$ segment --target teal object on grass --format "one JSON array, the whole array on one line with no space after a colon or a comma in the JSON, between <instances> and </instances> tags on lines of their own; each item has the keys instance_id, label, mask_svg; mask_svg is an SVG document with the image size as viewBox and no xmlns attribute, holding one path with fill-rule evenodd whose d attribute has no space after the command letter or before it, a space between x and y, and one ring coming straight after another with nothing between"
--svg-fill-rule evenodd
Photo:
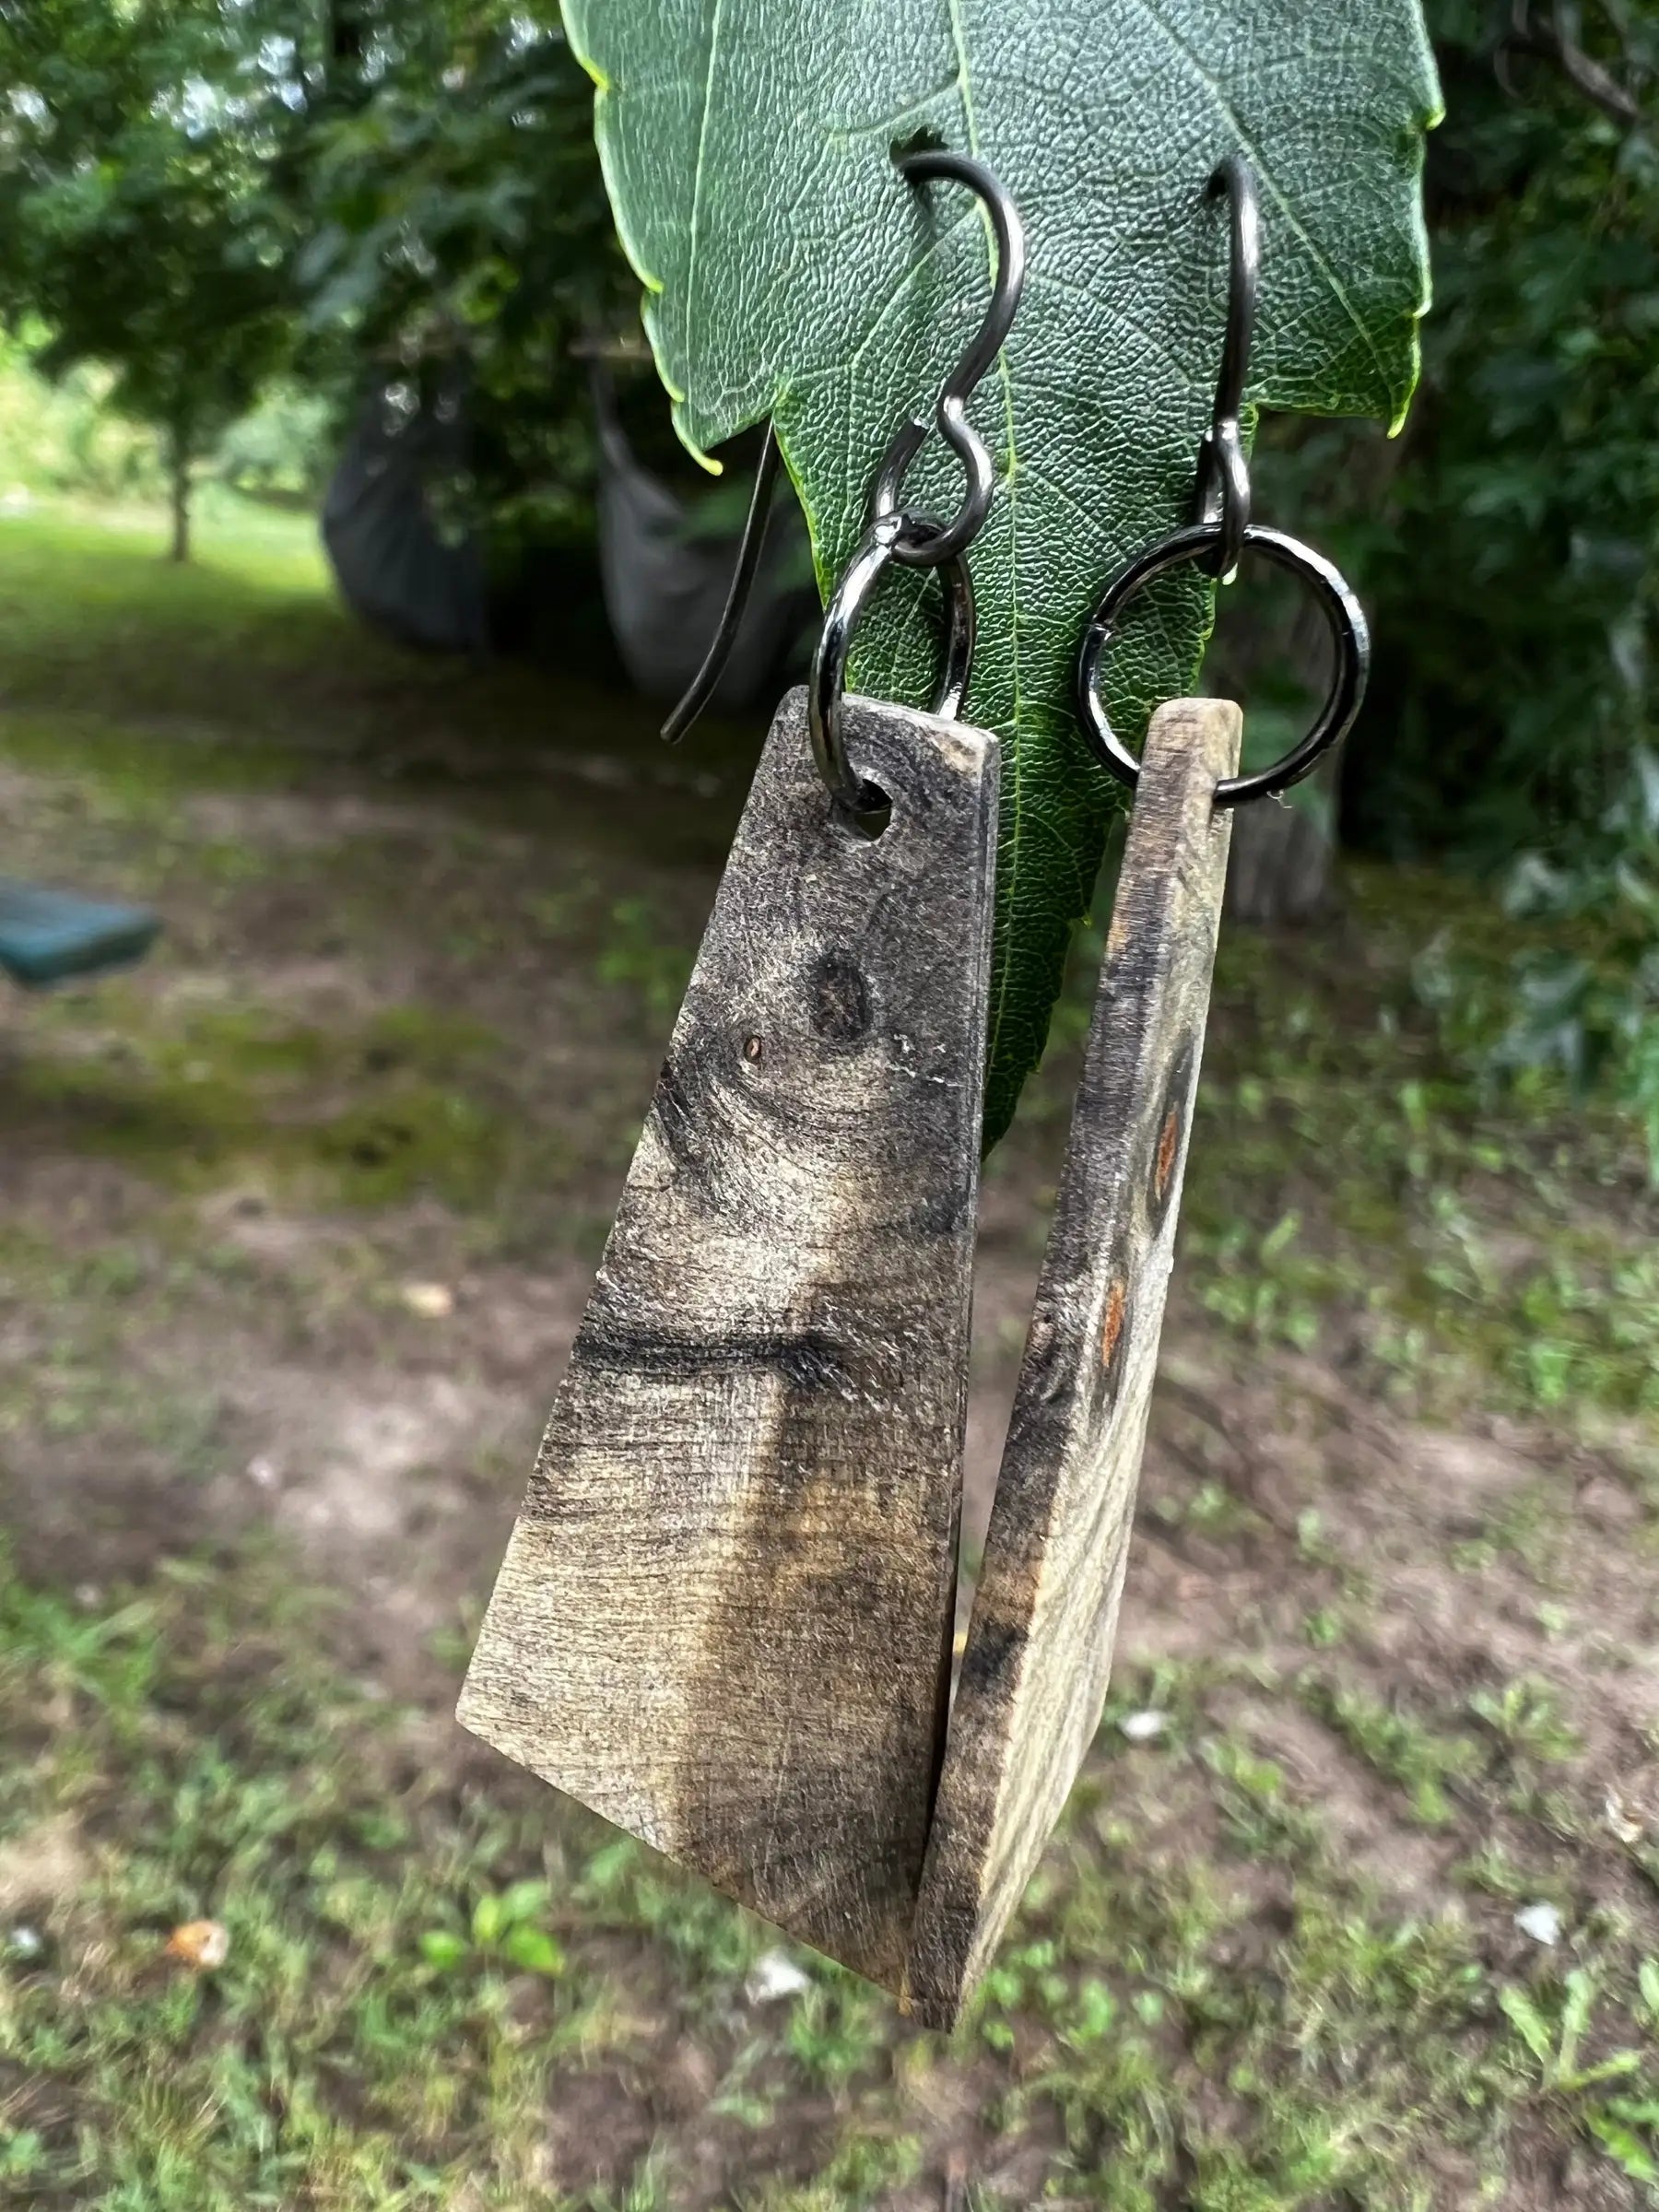
<instances>
[{"instance_id":1,"label":"teal object on grass","mask_svg":"<svg viewBox=\"0 0 1659 2212\"><path fill-rule=\"evenodd\" d=\"M159 916L148 911L0 878L0 967L13 981L33 990L99 974L141 960L161 926Z\"/></svg>"}]
</instances>

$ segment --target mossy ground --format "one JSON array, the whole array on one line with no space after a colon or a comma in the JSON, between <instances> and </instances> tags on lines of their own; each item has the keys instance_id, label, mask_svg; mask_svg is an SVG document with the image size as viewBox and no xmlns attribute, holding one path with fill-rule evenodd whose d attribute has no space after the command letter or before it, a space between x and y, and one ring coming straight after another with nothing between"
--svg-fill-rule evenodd
<instances>
[{"instance_id":1,"label":"mossy ground","mask_svg":"<svg viewBox=\"0 0 1659 2212\"><path fill-rule=\"evenodd\" d=\"M465 671L378 647L333 609L297 529L209 524L195 571L170 571L138 534L41 514L0 522L0 763L10 872L153 899L168 930L145 969L48 1000L6 999L0 1041L0 2202L131 2212L512 2207L1071 2206L1268 2212L1294 2206L1634 2206L1659 2194L1659 1724L1654 1656L1659 1473L1659 1220L1632 1135L1547 1088L1488 1090L1465 1048L1504 945L1477 894L1426 874L1357 876L1334 923L1300 938L1229 935L1114 1690L1095 1756L971 2022L951 2042L913 2031L863 1986L803 1955L799 1987L766 1994L777 1937L466 1744L447 1712L742 791L742 732L665 765L645 715L587 672ZM1048 1069L988 1177L971 1480L982 1511L1065 1118L1081 985ZM229 1931L226 1963L204 1973L168 1957L169 1931L207 1916ZM1457 1020L1435 1006L1455 966Z\"/></svg>"}]
</instances>

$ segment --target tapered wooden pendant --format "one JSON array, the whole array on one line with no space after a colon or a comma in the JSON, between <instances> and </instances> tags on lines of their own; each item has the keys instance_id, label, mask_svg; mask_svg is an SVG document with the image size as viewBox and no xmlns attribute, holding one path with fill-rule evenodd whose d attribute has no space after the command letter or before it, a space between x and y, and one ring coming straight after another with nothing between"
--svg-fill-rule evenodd
<instances>
[{"instance_id":1,"label":"tapered wooden pendant","mask_svg":"<svg viewBox=\"0 0 1659 2212\"><path fill-rule=\"evenodd\" d=\"M858 699L844 702L851 757L892 799L891 823L873 840L837 813L814 767L801 691L785 700L768 740L592 1297L479 1641L459 1711L465 1724L500 1749L811 1944L891 1987L902 1981L937 1771L953 1604L980 1143L997 787L996 740L974 729Z\"/></svg>"},{"instance_id":2,"label":"tapered wooden pendant","mask_svg":"<svg viewBox=\"0 0 1659 2212\"><path fill-rule=\"evenodd\" d=\"M1224 889L1230 816L1212 805L1217 782L1237 770L1240 711L1225 701L1194 700L1162 707L1148 734L1049 1245L1036 1299L950 1724L922 1889L906 1994L912 2011L933 2025L949 2026L989 1959L1050 1835L1095 1731L1104 1699L1170 1269Z\"/></svg>"}]
</instances>

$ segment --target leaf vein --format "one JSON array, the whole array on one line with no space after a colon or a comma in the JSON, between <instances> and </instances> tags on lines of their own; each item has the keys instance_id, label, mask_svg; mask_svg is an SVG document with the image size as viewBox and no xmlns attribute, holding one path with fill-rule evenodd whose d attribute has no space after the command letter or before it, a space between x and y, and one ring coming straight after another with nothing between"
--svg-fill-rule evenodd
<instances>
[{"instance_id":1,"label":"leaf vein","mask_svg":"<svg viewBox=\"0 0 1659 2212\"><path fill-rule=\"evenodd\" d=\"M700 238L700 223L709 138L713 105L713 88L725 0L714 0L711 10L708 44L703 76L703 96L689 213L686 291L687 329L685 342L688 359L692 356L689 323L697 312L697 274Z\"/></svg>"},{"instance_id":2,"label":"leaf vein","mask_svg":"<svg viewBox=\"0 0 1659 2212\"><path fill-rule=\"evenodd\" d=\"M1260 149L1248 135L1219 79L1206 68L1182 33L1164 17L1155 0L1135 0L1135 4L1186 63L1191 73L1209 95L1243 152L1247 153L1277 209L1293 230L1362 342L1384 387L1392 390L1392 381L1374 335L1354 304L1333 265L1308 232L1265 162Z\"/></svg>"}]
</instances>

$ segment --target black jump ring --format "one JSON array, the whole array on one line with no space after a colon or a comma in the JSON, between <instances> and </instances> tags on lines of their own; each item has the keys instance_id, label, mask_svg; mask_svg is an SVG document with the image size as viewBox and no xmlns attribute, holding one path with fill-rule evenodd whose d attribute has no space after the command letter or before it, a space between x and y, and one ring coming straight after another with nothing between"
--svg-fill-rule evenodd
<instances>
[{"instance_id":1,"label":"black jump ring","mask_svg":"<svg viewBox=\"0 0 1659 2212\"><path fill-rule=\"evenodd\" d=\"M1323 754L1347 734L1363 700L1370 666L1370 629L1359 600L1335 565L1298 539L1264 525L1249 525L1242 534L1243 548L1253 548L1308 585L1331 631L1335 658L1331 687L1320 714L1305 737L1268 770L1223 780L1218 786L1214 803L1221 807L1284 793L1308 774ZM1218 520L1193 524L1131 561L1107 588L1090 618L1077 660L1077 692L1079 718L1092 748L1113 776L1133 787L1139 776L1139 763L1111 726L1098 688L1100 665L1124 608L1153 579L1187 561L1206 562L1224 540L1224 524Z\"/></svg>"},{"instance_id":2,"label":"black jump ring","mask_svg":"<svg viewBox=\"0 0 1659 2212\"><path fill-rule=\"evenodd\" d=\"M853 556L830 603L814 657L808 685L808 724L815 760L834 799L854 814L867 813L883 802L853 767L847 754L841 711L846 667L853 635L871 595L888 564L896 559L900 533L907 527L937 531L940 525L918 515L892 512L873 521ZM959 553L947 562L949 611L945 665L931 712L951 721L959 713L970 680L976 634L976 611L971 574L965 559Z\"/></svg>"}]
</instances>

